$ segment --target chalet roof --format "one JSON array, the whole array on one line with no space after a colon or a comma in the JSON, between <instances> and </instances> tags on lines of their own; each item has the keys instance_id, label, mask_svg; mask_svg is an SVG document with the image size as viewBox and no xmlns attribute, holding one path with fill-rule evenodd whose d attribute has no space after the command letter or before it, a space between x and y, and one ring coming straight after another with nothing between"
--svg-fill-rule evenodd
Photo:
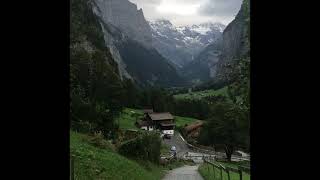
<instances>
[{"instance_id":1,"label":"chalet roof","mask_svg":"<svg viewBox=\"0 0 320 180\"><path fill-rule=\"evenodd\" d=\"M143 113L153 113L153 109L143 109Z\"/></svg>"},{"instance_id":2,"label":"chalet roof","mask_svg":"<svg viewBox=\"0 0 320 180\"><path fill-rule=\"evenodd\" d=\"M152 118L150 119L155 121L160 120L170 120L174 119L172 115L168 112L163 112L165 113L155 113L149 114L149 117Z\"/></svg>"},{"instance_id":3,"label":"chalet roof","mask_svg":"<svg viewBox=\"0 0 320 180\"><path fill-rule=\"evenodd\" d=\"M164 127L167 126L175 126L175 123L160 123L160 125Z\"/></svg>"}]
</instances>

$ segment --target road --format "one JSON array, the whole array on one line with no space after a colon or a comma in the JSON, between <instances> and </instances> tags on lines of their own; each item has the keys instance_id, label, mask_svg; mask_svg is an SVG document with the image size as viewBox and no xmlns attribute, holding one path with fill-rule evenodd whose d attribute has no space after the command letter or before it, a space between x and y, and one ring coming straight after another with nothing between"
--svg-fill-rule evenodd
<instances>
[{"instance_id":1,"label":"road","mask_svg":"<svg viewBox=\"0 0 320 180\"><path fill-rule=\"evenodd\" d=\"M170 138L172 139L164 139L164 143L168 145L169 147L174 146L176 147L177 153L177 157L180 158L185 158L187 154L189 157L189 159L191 159L196 163L202 163L203 161L201 156L210 156L209 154L196 152L189 148L187 144L183 139L180 134L181 133L175 132L173 137ZM237 161L239 160L248 159L246 158L234 155L232 155L232 160ZM225 155L225 153L221 152L215 152L215 156L216 155L220 157L224 157ZM194 156L196 157L191 157Z\"/></svg>"},{"instance_id":2,"label":"road","mask_svg":"<svg viewBox=\"0 0 320 180\"><path fill-rule=\"evenodd\" d=\"M178 158L182 157L184 154L191 151L187 145L182 139L179 133L177 132L175 132L173 137L170 138L172 139L164 139L164 143L168 145L169 147L174 146L176 147L177 154Z\"/></svg>"},{"instance_id":3,"label":"road","mask_svg":"<svg viewBox=\"0 0 320 180\"><path fill-rule=\"evenodd\" d=\"M199 174L198 169L197 171L199 165L195 166L186 166L174 169L170 171L169 172L163 179L164 180L203 180L202 176Z\"/></svg>"}]
</instances>

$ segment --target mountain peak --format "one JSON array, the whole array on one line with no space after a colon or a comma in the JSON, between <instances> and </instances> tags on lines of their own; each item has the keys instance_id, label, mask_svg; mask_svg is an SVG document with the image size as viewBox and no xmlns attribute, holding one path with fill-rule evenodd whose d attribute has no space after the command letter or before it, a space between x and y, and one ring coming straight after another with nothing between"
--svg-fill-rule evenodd
<instances>
[{"instance_id":1,"label":"mountain peak","mask_svg":"<svg viewBox=\"0 0 320 180\"><path fill-rule=\"evenodd\" d=\"M196 57L200 51L201 51L208 45L216 41L222 34L224 27L221 23L211 23L197 24L185 26L174 26L169 20L163 19L158 19L149 23L152 31L152 41L153 45L160 53L174 64L178 65L178 67L182 67L189 62L192 61L192 57Z\"/></svg>"},{"instance_id":2,"label":"mountain peak","mask_svg":"<svg viewBox=\"0 0 320 180\"><path fill-rule=\"evenodd\" d=\"M156 24L154 23L158 24L167 25L173 26L171 22L169 20L165 19L157 19L152 22L152 23Z\"/></svg>"}]
</instances>

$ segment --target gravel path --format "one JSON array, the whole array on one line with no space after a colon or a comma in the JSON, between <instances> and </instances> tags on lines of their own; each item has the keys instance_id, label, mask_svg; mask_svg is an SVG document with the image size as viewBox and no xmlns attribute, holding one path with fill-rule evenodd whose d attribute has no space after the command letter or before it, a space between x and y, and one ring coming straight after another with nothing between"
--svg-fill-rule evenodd
<instances>
[{"instance_id":1,"label":"gravel path","mask_svg":"<svg viewBox=\"0 0 320 180\"><path fill-rule=\"evenodd\" d=\"M197 171L199 165L195 166L186 166L174 169L168 172L168 174L162 179L165 180L203 180L202 176L199 174L198 169Z\"/></svg>"}]
</instances>

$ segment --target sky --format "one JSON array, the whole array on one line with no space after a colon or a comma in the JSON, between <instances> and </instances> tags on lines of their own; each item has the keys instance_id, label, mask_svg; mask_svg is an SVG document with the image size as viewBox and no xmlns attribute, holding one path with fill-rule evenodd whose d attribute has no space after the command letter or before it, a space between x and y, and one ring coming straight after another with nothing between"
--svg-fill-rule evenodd
<instances>
[{"instance_id":1,"label":"sky","mask_svg":"<svg viewBox=\"0 0 320 180\"><path fill-rule=\"evenodd\" d=\"M158 19L167 19L172 23L177 26L190 25L202 23L207 22L219 22L226 25L230 23L234 19L240 8L242 0L128 0L138 5L138 9L142 8L145 18L150 21Z\"/></svg>"}]
</instances>

